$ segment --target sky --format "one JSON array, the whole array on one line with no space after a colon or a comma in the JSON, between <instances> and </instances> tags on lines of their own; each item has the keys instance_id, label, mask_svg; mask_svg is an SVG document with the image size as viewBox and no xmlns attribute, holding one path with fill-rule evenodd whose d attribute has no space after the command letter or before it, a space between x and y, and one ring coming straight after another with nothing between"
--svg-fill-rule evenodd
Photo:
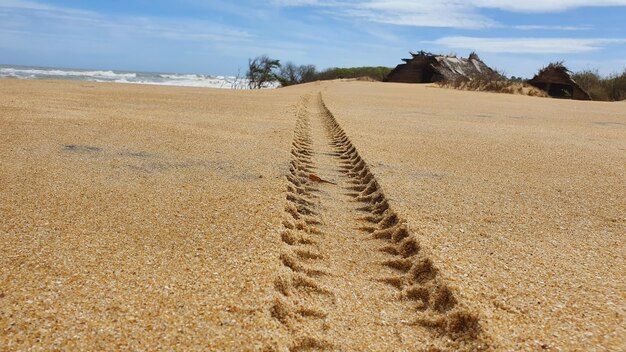
<instances>
[{"instance_id":1,"label":"sky","mask_svg":"<svg viewBox=\"0 0 626 352\"><path fill-rule=\"evenodd\" d=\"M244 74L250 57L266 54L283 62L291 61L297 64L314 64L320 69L331 67L380 66L394 67L413 50L466 56L474 50L489 65L511 76L531 77L537 70L550 62L563 60L570 70L598 69L601 74L620 73L626 68L626 0L470 0L466 1L450 0L268 0L114 0L100 1L78 0L0 0L0 64L115 70L226 75Z\"/></svg>"}]
</instances>

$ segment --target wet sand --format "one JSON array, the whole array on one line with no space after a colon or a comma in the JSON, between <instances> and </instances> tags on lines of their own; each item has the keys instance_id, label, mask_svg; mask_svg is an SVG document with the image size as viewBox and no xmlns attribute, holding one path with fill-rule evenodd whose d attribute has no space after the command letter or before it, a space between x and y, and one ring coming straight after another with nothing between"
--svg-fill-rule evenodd
<instances>
[{"instance_id":1,"label":"wet sand","mask_svg":"<svg viewBox=\"0 0 626 352\"><path fill-rule=\"evenodd\" d=\"M486 349L501 350L618 350L626 347L626 285L623 280L626 226L626 123L622 104L580 102L450 90L427 86L357 82L329 82L258 92L52 81L21 81L0 79L0 254L0 344L10 349L70 349L301 350L311 349L346 350ZM332 183L316 182L311 173Z\"/></svg>"}]
</instances>

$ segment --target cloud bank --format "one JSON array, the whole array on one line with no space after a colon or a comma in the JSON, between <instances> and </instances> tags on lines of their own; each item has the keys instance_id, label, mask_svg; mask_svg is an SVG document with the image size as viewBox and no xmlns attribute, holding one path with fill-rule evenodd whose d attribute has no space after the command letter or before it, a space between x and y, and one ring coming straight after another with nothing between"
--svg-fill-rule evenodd
<instances>
[{"instance_id":1,"label":"cloud bank","mask_svg":"<svg viewBox=\"0 0 626 352\"><path fill-rule=\"evenodd\" d=\"M596 51L600 50L609 45L614 44L626 43L626 39L617 39L595 38L591 39L571 38L484 38L460 36L453 36L451 37L444 37L427 43L432 43L450 48L461 49L476 50L480 52L495 53L519 53L542 54L561 54L584 53Z\"/></svg>"},{"instance_id":2,"label":"cloud bank","mask_svg":"<svg viewBox=\"0 0 626 352\"><path fill-rule=\"evenodd\" d=\"M470 0L466 1L452 0L442 0L438 1L426 0L382 0L352 1L340 0L336 1L314 0L275 0L274 5L288 7L324 7L329 12L338 16L357 18L374 22L407 26L428 27L440 27L472 29L488 28L502 26L498 22L482 14L480 9L494 9L510 12L533 13L545 13L558 12L585 7L597 7L626 6L626 0L600 0L596 1L578 0L530 0L520 1L498 0Z\"/></svg>"}]
</instances>

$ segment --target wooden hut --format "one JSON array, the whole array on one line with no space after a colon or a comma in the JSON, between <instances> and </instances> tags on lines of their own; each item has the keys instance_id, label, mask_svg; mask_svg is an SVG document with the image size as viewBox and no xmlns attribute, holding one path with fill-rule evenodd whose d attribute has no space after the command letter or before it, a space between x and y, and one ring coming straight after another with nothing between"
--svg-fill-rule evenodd
<instances>
[{"instance_id":1,"label":"wooden hut","mask_svg":"<svg viewBox=\"0 0 626 352\"><path fill-rule=\"evenodd\" d=\"M458 57L451 55L436 55L421 51L417 53L411 53L412 58L408 59L402 59L405 63L399 65L390 72L384 81L388 82L409 83L431 83L435 82L463 80L464 81L471 80L477 77L501 77L497 73L480 60L476 54L472 53L467 59Z\"/></svg>"},{"instance_id":2,"label":"wooden hut","mask_svg":"<svg viewBox=\"0 0 626 352\"><path fill-rule=\"evenodd\" d=\"M591 100L590 95L583 89L571 78L569 70L561 63L552 63L539 71L528 83L548 93L549 96L559 98L581 100Z\"/></svg>"}]
</instances>

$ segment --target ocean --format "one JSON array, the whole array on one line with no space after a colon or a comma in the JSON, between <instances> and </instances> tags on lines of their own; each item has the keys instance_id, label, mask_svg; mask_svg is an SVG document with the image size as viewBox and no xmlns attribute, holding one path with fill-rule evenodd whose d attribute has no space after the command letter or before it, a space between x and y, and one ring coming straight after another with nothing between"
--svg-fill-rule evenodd
<instances>
[{"instance_id":1,"label":"ocean","mask_svg":"<svg viewBox=\"0 0 626 352\"><path fill-rule=\"evenodd\" d=\"M145 72L116 71L110 70L91 70L24 66L0 65L0 78L68 80L73 80L97 82L108 82L134 84L143 84L177 86L218 88L225 89L248 89L248 82L244 77L224 76L217 76L198 74L151 73Z\"/></svg>"}]
</instances>

